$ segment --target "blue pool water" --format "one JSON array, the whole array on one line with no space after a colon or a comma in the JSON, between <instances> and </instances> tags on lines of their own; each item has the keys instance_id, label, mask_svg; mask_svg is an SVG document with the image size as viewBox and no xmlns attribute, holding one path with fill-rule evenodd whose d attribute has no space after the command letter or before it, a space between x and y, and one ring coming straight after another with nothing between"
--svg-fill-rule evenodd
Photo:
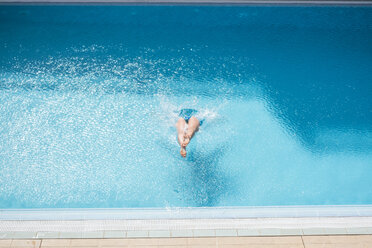
<instances>
[{"instance_id":1,"label":"blue pool water","mask_svg":"<svg viewBox=\"0 0 372 248\"><path fill-rule=\"evenodd\" d=\"M171 207L372 204L372 8L330 7L306 7L120 6L0 6L0 209L27 208ZM206 121L191 142L186 160L180 156L174 124L181 108L197 109Z\"/></svg>"}]
</instances>

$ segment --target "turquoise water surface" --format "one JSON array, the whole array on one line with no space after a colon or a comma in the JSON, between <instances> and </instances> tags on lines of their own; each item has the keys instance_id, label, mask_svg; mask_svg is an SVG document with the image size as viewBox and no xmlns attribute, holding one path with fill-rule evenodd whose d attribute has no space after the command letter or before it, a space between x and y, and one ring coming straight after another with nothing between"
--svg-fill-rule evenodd
<instances>
[{"instance_id":1,"label":"turquoise water surface","mask_svg":"<svg viewBox=\"0 0 372 248\"><path fill-rule=\"evenodd\" d=\"M101 208L234 206L372 204L372 8L326 7L132 6L0 6L0 208ZM180 156L174 124L181 108L197 109L206 121L187 149L188 154L185 159Z\"/></svg>"}]
</instances>

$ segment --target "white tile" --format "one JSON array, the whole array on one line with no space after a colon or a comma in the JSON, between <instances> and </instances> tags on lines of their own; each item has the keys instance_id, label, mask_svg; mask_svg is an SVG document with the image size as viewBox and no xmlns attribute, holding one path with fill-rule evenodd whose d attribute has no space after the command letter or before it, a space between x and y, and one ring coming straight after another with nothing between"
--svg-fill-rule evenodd
<instances>
[{"instance_id":1,"label":"white tile","mask_svg":"<svg viewBox=\"0 0 372 248\"><path fill-rule=\"evenodd\" d=\"M319 217L319 211L316 209L297 209L295 212L296 217Z\"/></svg>"},{"instance_id":2,"label":"white tile","mask_svg":"<svg viewBox=\"0 0 372 248\"><path fill-rule=\"evenodd\" d=\"M296 210L293 209L279 208L275 210L275 217L285 218L289 218L297 216L296 215Z\"/></svg>"},{"instance_id":3,"label":"white tile","mask_svg":"<svg viewBox=\"0 0 372 248\"><path fill-rule=\"evenodd\" d=\"M82 234L82 238L103 238L104 236L104 232L102 231L96 231L92 232L83 232Z\"/></svg>"},{"instance_id":4,"label":"white tile","mask_svg":"<svg viewBox=\"0 0 372 248\"><path fill-rule=\"evenodd\" d=\"M280 229L280 231L281 235L292 236L303 235L302 229Z\"/></svg>"},{"instance_id":5,"label":"white tile","mask_svg":"<svg viewBox=\"0 0 372 248\"><path fill-rule=\"evenodd\" d=\"M37 233L35 232L13 232L12 234L12 238L19 239L32 239L37 237Z\"/></svg>"},{"instance_id":6,"label":"white tile","mask_svg":"<svg viewBox=\"0 0 372 248\"><path fill-rule=\"evenodd\" d=\"M11 239L13 232L0 232L0 239Z\"/></svg>"},{"instance_id":7,"label":"white tile","mask_svg":"<svg viewBox=\"0 0 372 248\"><path fill-rule=\"evenodd\" d=\"M346 232L349 234L372 234L372 228L370 227L363 227L361 228L346 228Z\"/></svg>"},{"instance_id":8,"label":"white tile","mask_svg":"<svg viewBox=\"0 0 372 248\"><path fill-rule=\"evenodd\" d=\"M144 237L149 237L149 235L148 231L145 231L135 230L133 231L127 231L127 237L129 238Z\"/></svg>"},{"instance_id":9,"label":"white tile","mask_svg":"<svg viewBox=\"0 0 372 248\"><path fill-rule=\"evenodd\" d=\"M105 231L104 234L104 238L125 238L126 236L126 231L118 231L115 230L111 231Z\"/></svg>"},{"instance_id":10,"label":"white tile","mask_svg":"<svg viewBox=\"0 0 372 248\"><path fill-rule=\"evenodd\" d=\"M324 234L329 235L334 235L347 234L347 232L345 228L324 228Z\"/></svg>"},{"instance_id":11,"label":"white tile","mask_svg":"<svg viewBox=\"0 0 372 248\"><path fill-rule=\"evenodd\" d=\"M166 230L152 230L154 231L149 231L149 237L170 237L170 231Z\"/></svg>"},{"instance_id":12,"label":"white tile","mask_svg":"<svg viewBox=\"0 0 372 248\"><path fill-rule=\"evenodd\" d=\"M216 230L202 229L195 229L197 230L193 230L194 237L214 237L216 236L215 231Z\"/></svg>"},{"instance_id":13,"label":"white tile","mask_svg":"<svg viewBox=\"0 0 372 248\"><path fill-rule=\"evenodd\" d=\"M171 232L171 236L174 237L193 237L193 233L192 230L174 230L172 231Z\"/></svg>"},{"instance_id":14,"label":"white tile","mask_svg":"<svg viewBox=\"0 0 372 248\"><path fill-rule=\"evenodd\" d=\"M50 239L59 238L59 232L38 232L37 234L37 238Z\"/></svg>"},{"instance_id":15,"label":"white tile","mask_svg":"<svg viewBox=\"0 0 372 248\"><path fill-rule=\"evenodd\" d=\"M321 208L317 211L319 211L319 216L326 217L331 217L344 216L348 216L348 212L347 211L343 211L342 213L342 209L326 208Z\"/></svg>"},{"instance_id":16,"label":"white tile","mask_svg":"<svg viewBox=\"0 0 372 248\"><path fill-rule=\"evenodd\" d=\"M80 232L60 232L60 234L59 238L82 238L82 233Z\"/></svg>"},{"instance_id":17,"label":"white tile","mask_svg":"<svg viewBox=\"0 0 372 248\"><path fill-rule=\"evenodd\" d=\"M370 207L366 207L362 209L360 209L358 210L359 216L364 216L369 217L367 216L372 216L372 209Z\"/></svg>"},{"instance_id":18,"label":"white tile","mask_svg":"<svg viewBox=\"0 0 372 248\"><path fill-rule=\"evenodd\" d=\"M265 228L263 229L259 229L260 235L261 236L280 236L281 234L281 229L277 228Z\"/></svg>"},{"instance_id":19,"label":"white tile","mask_svg":"<svg viewBox=\"0 0 372 248\"><path fill-rule=\"evenodd\" d=\"M306 229L302 229L304 235L324 235L325 233L324 229L322 228L304 228Z\"/></svg>"},{"instance_id":20,"label":"white tile","mask_svg":"<svg viewBox=\"0 0 372 248\"><path fill-rule=\"evenodd\" d=\"M225 237L232 237L237 236L237 230L235 229L217 229L216 231L215 229L216 236Z\"/></svg>"},{"instance_id":21,"label":"white tile","mask_svg":"<svg viewBox=\"0 0 372 248\"><path fill-rule=\"evenodd\" d=\"M237 232L238 236L260 236L259 230L257 229L238 229Z\"/></svg>"}]
</instances>

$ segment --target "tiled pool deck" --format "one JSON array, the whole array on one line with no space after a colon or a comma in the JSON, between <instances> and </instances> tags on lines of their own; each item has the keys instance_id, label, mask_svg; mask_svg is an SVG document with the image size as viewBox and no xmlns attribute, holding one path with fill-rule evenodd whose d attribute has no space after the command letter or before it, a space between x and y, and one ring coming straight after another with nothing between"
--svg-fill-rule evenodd
<instances>
[{"instance_id":1,"label":"tiled pool deck","mask_svg":"<svg viewBox=\"0 0 372 248\"><path fill-rule=\"evenodd\" d=\"M217 237L195 238L149 238L145 239L141 238L117 239L42 239L26 240L16 239L0 240L0 248L16 247L23 248L30 247L39 248L50 247L48 248L66 247L103 247L139 247L143 248L148 247L165 247L174 248L179 247L183 248L190 247L197 248L201 247L206 248L218 247L231 248L247 247L254 248L367 248L372 247L372 235L357 235L341 236L332 235L328 236L297 236L275 237Z\"/></svg>"},{"instance_id":2,"label":"tiled pool deck","mask_svg":"<svg viewBox=\"0 0 372 248\"><path fill-rule=\"evenodd\" d=\"M278 236L296 236L319 235L372 235L372 227L337 228L327 227L293 228L289 228L285 226L282 228L277 227L275 228L232 228L229 226L222 228L218 226L214 229L185 228L185 226L180 226L180 229L158 229L149 227L146 229L143 227L136 230L112 230L85 231L76 224L79 230L73 231L66 231L62 228L65 231L35 231L39 229L46 230L43 224L33 223L27 223L29 226L33 225L33 230L23 229L23 231L4 231L0 232L0 239L70 239L109 239L113 238L118 239L127 238L192 238L215 237L255 237ZM3 229L10 225L8 223L0 222ZM73 225L75 223L67 223L66 227ZM87 230L90 227L88 221ZM60 224L56 224L58 227ZM94 226L97 224L91 224Z\"/></svg>"},{"instance_id":3,"label":"tiled pool deck","mask_svg":"<svg viewBox=\"0 0 372 248\"><path fill-rule=\"evenodd\" d=\"M352 248L367 248L372 247L372 217L324 217L312 218L262 218L240 219L192 219L114 220L77 220L71 221L53 220L31 220L27 221L21 220L6 220L0 221L0 248L5 247L115 247L185 247L253 247L312 248L318 247L327 248L345 247Z\"/></svg>"},{"instance_id":4,"label":"tiled pool deck","mask_svg":"<svg viewBox=\"0 0 372 248\"><path fill-rule=\"evenodd\" d=\"M134 239L138 240L149 239L155 241L172 239L183 240L183 245L187 246L189 240L214 240L213 242L221 241L228 237L235 238L237 242L244 241L266 240L265 237L278 237L278 241L285 237L290 237L288 240L303 240L310 236L324 236L321 240L328 240L329 235L337 235L337 237L348 237L355 242L355 237L359 237L361 241L371 240L372 230L372 206L368 205L361 206L285 207L211 208L155 209L78 209L44 210L40 209L32 210L0 210L0 240L7 246L13 244L12 239L16 245L19 240L33 240L37 243L41 240L46 240L44 244L47 244L49 239L61 239L61 242L69 242L73 244L75 239L94 239L97 245L107 242L111 242L110 239L119 239L124 243ZM360 247L372 247L372 242L369 246L363 245ZM256 237L251 239L247 237Z\"/></svg>"},{"instance_id":5,"label":"tiled pool deck","mask_svg":"<svg viewBox=\"0 0 372 248\"><path fill-rule=\"evenodd\" d=\"M75 232L56 232L40 231L36 232L32 231L0 232L0 240L23 239L105 239L121 239L144 238L202 238L209 237L213 238L222 237L256 237L307 236L322 235L326 236L331 235L361 235L372 236L372 228L318 228L296 229L268 228L256 229L194 229L172 230L130 230L126 231L120 230L92 231L84 232L85 231Z\"/></svg>"},{"instance_id":6,"label":"tiled pool deck","mask_svg":"<svg viewBox=\"0 0 372 248\"><path fill-rule=\"evenodd\" d=\"M372 248L372 205L363 206L283 207L216 208L136 209L98 209L44 210L40 209L32 210L0 210L0 247L127 247L262 247L281 247L285 248L298 247L306 248L311 247L357 247Z\"/></svg>"}]
</instances>

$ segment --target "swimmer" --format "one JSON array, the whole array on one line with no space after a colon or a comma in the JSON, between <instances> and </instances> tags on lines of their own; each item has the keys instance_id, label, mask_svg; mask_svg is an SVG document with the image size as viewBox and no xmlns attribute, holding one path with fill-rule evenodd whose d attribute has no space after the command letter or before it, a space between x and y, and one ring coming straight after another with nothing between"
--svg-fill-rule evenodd
<instances>
[{"instance_id":1,"label":"swimmer","mask_svg":"<svg viewBox=\"0 0 372 248\"><path fill-rule=\"evenodd\" d=\"M196 116L194 115L199 111L192 109L182 109L179 114L180 118L178 120L176 124L178 139L178 143L180 144L181 150L180 148L180 153L182 157L186 157L187 152L186 151L186 147L190 142L194 135L199 129L199 128L202 123L202 119L200 122Z\"/></svg>"}]
</instances>

